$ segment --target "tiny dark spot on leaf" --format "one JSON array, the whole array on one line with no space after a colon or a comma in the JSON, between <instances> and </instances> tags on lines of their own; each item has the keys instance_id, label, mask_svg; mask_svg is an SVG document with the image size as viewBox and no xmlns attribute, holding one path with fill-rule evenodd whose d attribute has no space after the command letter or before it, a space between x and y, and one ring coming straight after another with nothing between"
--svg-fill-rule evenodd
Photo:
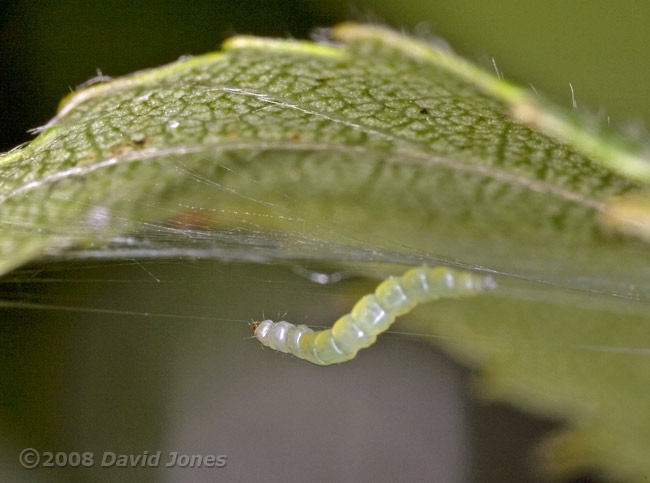
<instances>
[{"instance_id":1,"label":"tiny dark spot on leaf","mask_svg":"<svg viewBox=\"0 0 650 483\"><path fill-rule=\"evenodd\" d=\"M136 146L143 146L146 142L147 141L146 137L145 137L141 135L134 135L131 139L132 143Z\"/></svg>"},{"instance_id":2,"label":"tiny dark spot on leaf","mask_svg":"<svg viewBox=\"0 0 650 483\"><path fill-rule=\"evenodd\" d=\"M79 161L79 165L84 166L89 165L95 162L96 160L96 156L94 153L90 152L86 152L81 155Z\"/></svg>"},{"instance_id":3,"label":"tiny dark spot on leaf","mask_svg":"<svg viewBox=\"0 0 650 483\"><path fill-rule=\"evenodd\" d=\"M106 152L109 157L121 157L127 154L132 151L133 151L134 147L129 143L124 143L108 148Z\"/></svg>"},{"instance_id":4,"label":"tiny dark spot on leaf","mask_svg":"<svg viewBox=\"0 0 650 483\"><path fill-rule=\"evenodd\" d=\"M214 219L207 215L193 212L181 212L171 219L171 223L178 229L209 229L218 226Z\"/></svg>"},{"instance_id":5,"label":"tiny dark spot on leaf","mask_svg":"<svg viewBox=\"0 0 650 483\"><path fill-rule=\"evenodd\" d=\"M424 107L422 107L419 111L420 114L424 115L428 115L429 113L428 109Z\"/></svg>"}]
</instances>

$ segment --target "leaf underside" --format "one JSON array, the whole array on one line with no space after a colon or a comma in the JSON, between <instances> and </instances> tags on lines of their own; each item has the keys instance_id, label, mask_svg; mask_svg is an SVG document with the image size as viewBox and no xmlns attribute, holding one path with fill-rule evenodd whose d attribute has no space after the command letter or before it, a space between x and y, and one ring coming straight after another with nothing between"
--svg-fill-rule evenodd
<instances>
[{"instance_id":1,"label":"leaf underside","mask_svg":"<svg viewBox=\"0 0 650 483\"><path fill-rule=\"evenodd\" d=\"M59 113L32 143L0 157L0 272L6 272L33 259L51 256L154 256L201 256L252 261L313 259L336 263L433 264L439 262L497 273L500 287L494 295L465 302L443 302L419 310L411 322L422 330L449 335L439 343L463 360L480 368L482 394L567 420L569 429L542 444L541 454L552 472L599 466L617 477L640 480L650 472L646 449L650 447L649 388L650 382L650 287L648 239L650 165L643 160L643 148L482 71L438 47L376 27L345 24L332 29L333 44L237 37L226 42L223 52L196 57L87 88L64 99Z\"/></svg>"}]
</instances>

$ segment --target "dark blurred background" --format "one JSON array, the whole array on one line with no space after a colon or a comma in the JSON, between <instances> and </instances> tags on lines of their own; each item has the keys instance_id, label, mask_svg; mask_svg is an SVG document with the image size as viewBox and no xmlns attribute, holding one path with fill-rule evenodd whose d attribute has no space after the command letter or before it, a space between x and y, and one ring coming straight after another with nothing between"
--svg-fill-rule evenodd
<instances>
[{"instance_id":1,"label":"dark blurred background","mask_svg":"<svg viewBox=\"0 0 650 483\"><path fill-rule=\"evenodd\" d=\"M513 0L491 0L479 2L466 0L370 0L351 2L336 0L243 0L176 2L161 0L124 0L88 2L77 0L42 1L4 0L0 5L0 152L30 139L27 130L43 124L54 114L58 101L72 89L95 75L99 68L105 75L116 76L170 62L182 55L203 53L217 49L224 38L237 33L305 38L314 27L327 26L346 19L373 20L412 30L423 26L446 39L459 52L490 69L492 56L507 77L525 84L531 83L565 105L571 106L569 82L574 86L579 107L596 113L605 108L615 122L637 128L650 119L650 98L647 94L647 80L650 76L650 58L647 53L650 37L647 21L650 15L650 3L642 1L614 2L603 0L524 2Z\"/></svg>"}]
</instances>

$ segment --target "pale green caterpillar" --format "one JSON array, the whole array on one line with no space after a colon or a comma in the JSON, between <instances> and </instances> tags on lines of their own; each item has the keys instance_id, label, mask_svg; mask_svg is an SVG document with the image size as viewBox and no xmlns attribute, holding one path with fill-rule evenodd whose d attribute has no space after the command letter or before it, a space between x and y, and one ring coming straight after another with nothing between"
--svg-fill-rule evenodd
<instances>
[{"instance_id":1,"label":"pale green caterpillar","mask_svg":"<svg viewBox=\"0 0 650 483\"><path fill-rule=\"evenodd\" d=\"M373 294L366 295L357 302L350 313L345 315L335 322L331 329L315 332L305 325L295 325L285 321L274 322L270 320L252 323L253 334L263 345L282 352L290 354L318 365L326 365L344 362L353 359L359 350L368 347L374 343L378 334L388 329L397 316L407 313L418 304L440 298L454 298L476 294L495 288L497 283L490 277L444 267L431 268L425 266L409 270L402 277L390 277L379 285Z\"/></svg>"}]
</instances>

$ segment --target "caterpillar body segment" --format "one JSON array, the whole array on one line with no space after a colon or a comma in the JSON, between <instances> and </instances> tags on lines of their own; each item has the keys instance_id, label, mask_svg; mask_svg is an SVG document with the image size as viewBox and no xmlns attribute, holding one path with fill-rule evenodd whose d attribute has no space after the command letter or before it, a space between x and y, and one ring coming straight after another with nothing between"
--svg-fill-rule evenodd
<instances>
[{"instance_id":1,"label":"caterpillar body segment","mask_svg":"<svg viewBox=\"0 0 650 483\"><path fill-rule=\"evenodd\" d=\"M305 325L295 325L285 321L274 322L270 320L252 323L253 335L264 345L276 350L290 354L318 365L327 365L344 362L353 359L358 351L373 344L380 333L388 329L397 317L410 311L418 304L441 298L455 298L473 295L495 288L497 284L492 277L479 275L470 272L443 267L430 268L425 265L408 271L400 277L390 277L379 285L374 292L361 298L354 306L350 313L343 316L335 322L331 329L315 332Z\"/></svg>"}]
</instances>

